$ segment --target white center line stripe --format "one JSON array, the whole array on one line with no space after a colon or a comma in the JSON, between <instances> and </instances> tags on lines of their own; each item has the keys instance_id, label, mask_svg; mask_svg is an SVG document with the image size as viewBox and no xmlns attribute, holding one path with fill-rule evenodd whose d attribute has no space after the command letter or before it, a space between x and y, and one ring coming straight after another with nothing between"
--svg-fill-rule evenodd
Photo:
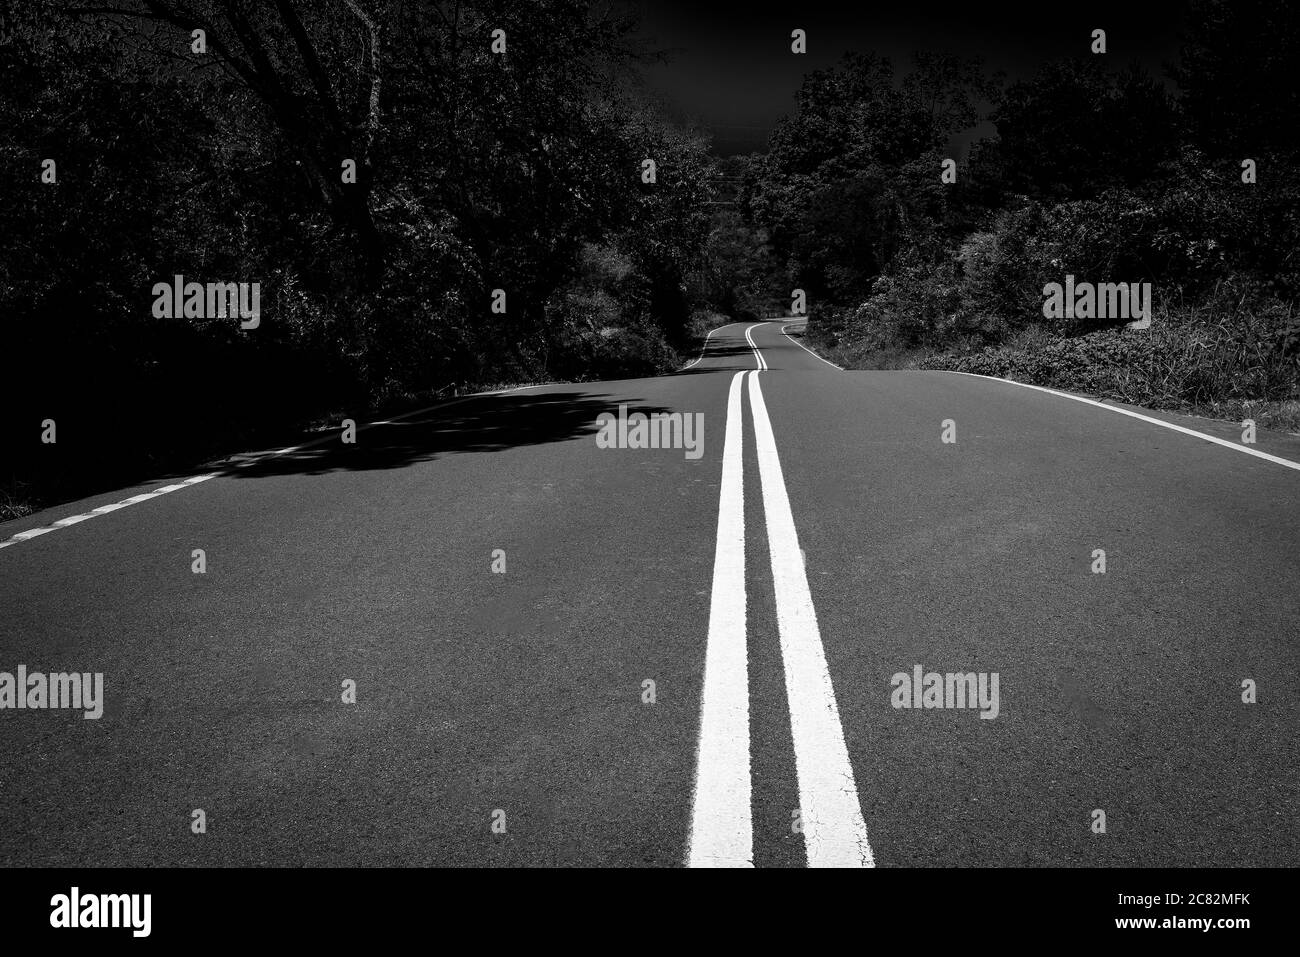
<instances>
[{"instance_id":1,"label":"white center line stripe","mask_svg":"<svg viewBox=\"0 0 1300 957\"><path fill-rule=\"evenodd\" d=\"M728 399L717 531L689 855L690 867L753 867L753 857L746 630L745 549L744 544L742 379L744 371L733 376Z\"/></svg>"},{"instance_id":2,"label":"white center line stripe","mask_svg":"<svg viewBox=\"0 0 1300 957\"><path fill-rule=\"evenodd\" d=\"M773 432L759 383L759 372L749 373L749 390L775 594L777 616L791 721L807 860L810 867L872 867L874 863L819 630Z\"/></svg>"},{"instance_id":3,"label":"white center line stripe","mask_svg":"<svg viewBox=\"0 0 1300 957\"><path fill-rule=\"evenodd\" d=\"M747 341L754 353L758 370L766 370L768 367L764 357L754 342L751 336L751 330L764 323L756 323L746 328L745 333L745 337Z\"/></svg>"}]
</instances>

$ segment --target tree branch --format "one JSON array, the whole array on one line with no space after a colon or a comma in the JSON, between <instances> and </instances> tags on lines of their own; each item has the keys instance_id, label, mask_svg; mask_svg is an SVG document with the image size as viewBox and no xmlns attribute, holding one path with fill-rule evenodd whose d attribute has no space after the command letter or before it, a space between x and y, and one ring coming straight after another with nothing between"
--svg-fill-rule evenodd
<instances>
[{"instance_id":1,"label":"tree branch","mask_svg":"<svg viewBox=\"0 0 1300 957\"><path fill-rule=\"evenodd\" d=\"M369 30L370 36L370 51L371 83L369 99L369 113L367 125L365 160L368 166L371 150L379 127L380 117L380 99L382 80L379 58L380 41L379 28L375 21L364 12L354 0L343 0L347 5Z\"/></svg>"}]
</instances>

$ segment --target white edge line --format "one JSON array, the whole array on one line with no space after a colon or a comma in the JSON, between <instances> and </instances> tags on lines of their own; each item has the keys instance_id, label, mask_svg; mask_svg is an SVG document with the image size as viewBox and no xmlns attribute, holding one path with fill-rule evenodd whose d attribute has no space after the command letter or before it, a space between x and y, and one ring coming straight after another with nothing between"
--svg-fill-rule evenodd
<instances>
[{"instance_id":1,"label":"white edge line","mask_svg":"<svg viewBox=\"0 0 1300 957\"><path fill-rule=\"evenodd\" d=\"M508 394L529 389L544 387L555 383L542 383L538 384L468 394L416 409L387 419L364 423L357 426L357 432L361 432L376 426L389 425L434 410L461 403L477 397ZM330 426L328 433L319 438L295 446L269 451L248 453L251 457L245 461L226 467L222 471L234 468L246 468L265 460L304 450L334 441L338 438L338 431Z\"/></svg>"},{"instance_id":2,"label":"white edge line","mask_svg":"<svg viewBox=\"0 0 1300 957\"><path fill-rule=\"evenodd\" d=\"M62 518L48 525L30 529L15 534L8 539L0 542L1 549L116 511L127 506L140 503L217 477L238 468L245 468L260 462L323 444L338 438L336 433L303 444L268 452L252 453L252 457L235 465L223 467L213 472L192 476L180 482L153 489L118 502L102 505L87 512ZM376 425L388 424L433 410L460 403L476 397L505 394L547 386L551 382L469 394L408 412L388 419L363 424L357 427L358 433Z\"/></svg>"},{"instance_id":3,"label":"white edge line","mask_svg":"<svg viewBox=\"0 0 1300 957\"><path fill-rule=\"evenodd\" d=\"M704 358L712 335L737 323L729 323L712 330L708 333L702 346L700 355L694 360L678 371L685 371L691 368Z\"/></svg>"},{"instance_id":4,"label":"white edge line","mask_svg":"<svg viewBox=\"0 0 1300 957\"><path fill-rule=\"evenodd\" d=\"M873 868L874 860L813 603L775 439L760 386L760 372L749 373L749 393L773 581L777 619L791 725L807 861L810 867Z\"/></svg>"},{"instance_id":5,"label":"white edge line","mask_svg":"<svg viewBox=\"0 0 1300 957\"><path fill-rule=\"evenodd\" d=\"M56 521L47 526L38 527L17 533L5 541L0 541L0 549L61 529L113 512L131 505L140 503L183 488L217 477L220 473L214 472L188 478L182 482L159 488L133 496L124 500L99 506L85 513L71 515Z\"/></svg>"},{"instance_id":6,"label":"white edge line","mask_svg":"<svg viewBox=\"0 0 1300 957\"><path fill-rule=\"evenodd\" d=\"M952 370L925 370L972 377L1007 383L1088 404L1105 410L1123 415L1178 432L1295 470L1300 470L1300 463L1263 452L1226 440L1149 416L1095 400L1048 388L998 377Z\"/></svg>"},{"instance_id":7,"label":"white edge line","mask_svg":"<svg viewBox=\"0 0 1300 957\"><path fill-rule=\"evenodd\" d=\"M781 333L787 337L792 342L814 357L840 371L844 371L844 369L836 364L827 360L791 336L786 331L787 326L797 324L792 322L784 324L781 328ZM804 321L806 329L806 318Z\"/></svg>"},{"instance_id":8,"label":"white edge line","mask_svg":"<svg viewBox=\"0 0 1300 957\"><path fill-rule=\"evenodd\" d=\"M687 862L690 867L753 867L753 839L747 659L745 533L743 473L743 371L733 375L728 400L719 497L718 518L694 786L692 797L692 817Z\"/></svg>"}]
</instances>

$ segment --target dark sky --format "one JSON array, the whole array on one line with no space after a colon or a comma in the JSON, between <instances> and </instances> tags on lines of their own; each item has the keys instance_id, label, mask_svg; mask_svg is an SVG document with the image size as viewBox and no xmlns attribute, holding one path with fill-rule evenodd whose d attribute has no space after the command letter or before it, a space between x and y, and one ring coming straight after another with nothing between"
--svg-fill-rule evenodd
<instances>
[{"instance_id":1,"label":"dark sky","mask_svg":"<svg viewBox=\"0 0 1300 957\"><path fill-rule=\"evenodd\" d=\"M1027 8L1019 5L931 0L884 4L867 0L833 3L799 0L778 3L766 0L626 0L641 11L646 33L658 48L674 51L671 63L648 70L648 83L686 118L696 120L713 132L716 151L726 154L762 149L773 122L793 109L793 95L805 72L833 65L847 51L874 51L890 57L898 67L906 64L913 50L923 49L982 56L991 70L1004 70L1011 80L1032 74L1041 62L1077 54L1088 55L1092 29L1107 30L1108 56L1119 66L1135 58L1160 75L1163 63L1176 58L1186 0L1097 0L1085 4L1045 2ZM808 32L808 54L790 53L790 33L796 26Z\"/></svg>"}]
</instances>

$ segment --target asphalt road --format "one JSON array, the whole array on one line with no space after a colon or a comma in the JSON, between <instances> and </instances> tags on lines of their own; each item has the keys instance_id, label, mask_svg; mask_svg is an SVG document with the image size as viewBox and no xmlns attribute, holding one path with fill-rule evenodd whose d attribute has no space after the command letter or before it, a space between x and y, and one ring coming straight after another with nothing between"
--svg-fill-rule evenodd
<instances>
[{"instance_id":1,"label":"asphalt road","mask_svg":"<svg viewBox=\"0 0 1300 957\"><path fill-rule=\"evenodd\" d=\"M774 323L719 329L696 364L664 378L539 387L471 398L276 456L246 457L213 477L58 527L53 523L179 483L174 479L63 505L0 528L0 671L103 673L103 717L86 721L79 710L0 710L0 863L7 865L1012 865L1294 865L1300 848L1300 471L1245 449L1300 463L1300 437L1264 433L1249 447L1233 425L1152 413L1151 417L1224 440L1223 445L1114 411L1003 381L940 372L842 372L804 350ZM703 448L603 448L598 415L630 412L703 414ZM899 708L893 675L932 672L997 676L998 706ZM1256 703L1243 703L1243 679L1256 682ZM193 572L193 549L205 551L206 573Z\"/></svg>"}]
</instances>

